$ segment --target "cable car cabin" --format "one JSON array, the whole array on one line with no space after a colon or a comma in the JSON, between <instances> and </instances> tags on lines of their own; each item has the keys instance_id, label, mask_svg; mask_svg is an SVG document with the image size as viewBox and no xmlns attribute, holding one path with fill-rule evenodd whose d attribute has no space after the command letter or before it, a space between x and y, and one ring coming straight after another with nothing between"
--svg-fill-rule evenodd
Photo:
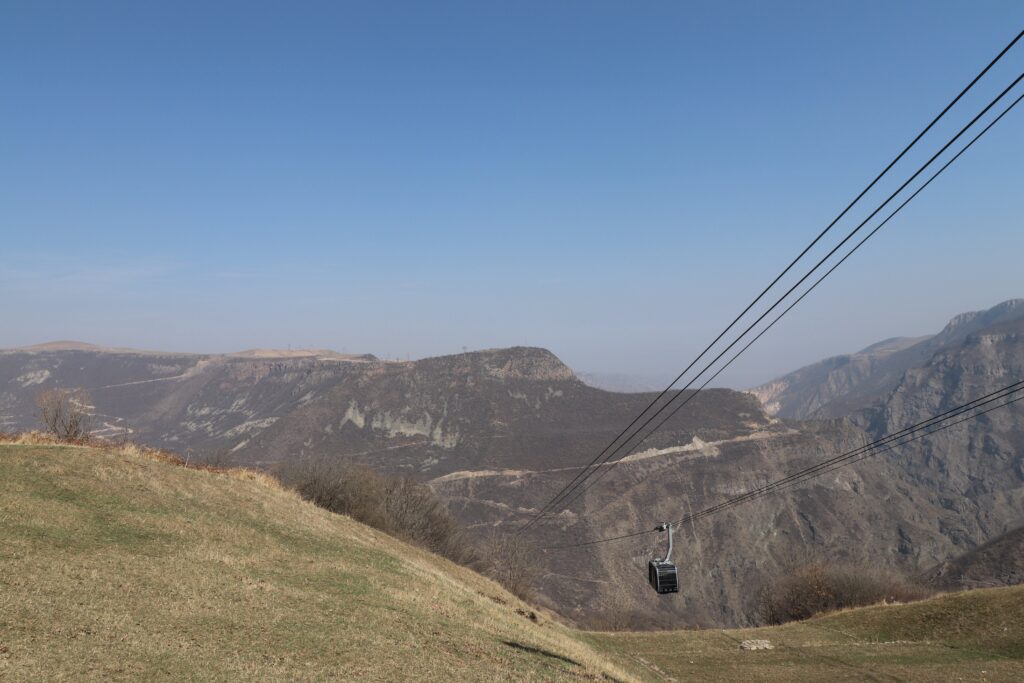
<instances>
[{"instance_id":1,"label":"cable car cabin","mask_svg":"<svg viewBox=\"0 0 1024 683\"><path fill-rule=\"evenodd\" d=\"M677 568L670 560L673 547L672 528L671 523L664 523L655 528L658 532L668 530L668 548L664 558L650 560L648 565L650 586L659 594L673 593L678 592L678 581Z\"/></svg>"},{"instance_id":2,"label":"cable car cabin","mask_svg":"<svg viewBox=\"0 0 1024 683\"><path fill-rule=\"evenodd\" d=\"M652 588L659 594L672 593L678 592L678 580L676 567L673 563L659 560L651 560L649 563L649 582Z\"/></svg>"}]
</instances>

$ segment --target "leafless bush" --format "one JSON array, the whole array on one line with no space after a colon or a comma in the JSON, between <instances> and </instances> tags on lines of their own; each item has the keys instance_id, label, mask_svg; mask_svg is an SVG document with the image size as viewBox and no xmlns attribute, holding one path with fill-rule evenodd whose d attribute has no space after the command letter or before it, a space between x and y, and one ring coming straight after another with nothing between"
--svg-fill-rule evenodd
<instances>
[{"instance_id":1,"label":"leafless bush","mask_svg":"<svg viewBox=\"0 0 1024 683\"><path fill-rule=\"evenodd\" d=\"M277 467L276 474L283 484L297 491L302 497L327 510L352 517L370 526L390 532L390 525L386 524L381 497L384 486L383 477L368 468L334 462L324 459L289 461Z\"/></svg>"},{"instance_id":2,"label":"leafless bush","mask_svg":"<svg viewBox=\"0 0 1024 683\"><path fill-rule=\"evenodd\" d=\"M634 607L623 606L617 607L610 607L588 615L578 621L580 627L586 630L595 631L641 631L674 630L680 628L680 624L673 617L655 610L645 610Z\"/></svg>"},{"instance_id":3,"label":"leafless bush","mask_svg":"<svg viewBox=\"0 0 1024 683\"><path fill-rule=\"evenodd\" d=\"M520 536L505 533L495 530L485 540L483 548L486 565L485 574L499 583L512 593L523 600L530 601L535 597L534 588L540 577L540 571L537 565L533 547Z\"/></svg>"},{"instance_id":4,"label":"leafless bush","mask_svg":"<svg viewBox=\"0 0 1024 683\"><path fill-rule=\"evenodd\" d=\"M46 430L60 440L73 441L84 439L91 433L92 417L88 410L92 407L91 398L84 389L51 388L38 393L36 402L39 413L39 418Z\"/></svg>"},{"instance_id":5,"label":"leafless bush","mask_svg":"<svg viewBox=\"0 0 1024 683\"><path fill-rule=\"evenodd\" d=\"M134 432L126 422L122 421L117 432L109 439L110 442L118 446L126 446L133 443L132 436Z\"/></svg>"},{"instance_id":6,"label":"leafless bush","mask_svg":"<svg viewBox=\"0 0 1024 683\"><path fill-rule=\"evenodd\" d=\"M315 504L338 514L343 514L466 566L480 567L480 557L443 502L426 486L406 477L383 475L367 467L326 460L291 461L278 467L276 473L281 482Z\"/></svg>"},{"instance_id":7,"label":"leafless bush","mask_svg":"<svg viewBox=\"0 0 1024 683\"><path fill-rule=\"evenodd\" d=\"M446 505L430 488L407 477L384 477L383 513L394 534L412 541L433 552L460 564L478 568L479 556L460 525L449 512Z\"/></svg>"},{"instance_id":8,"label":"leafless bush","mask_svg":"<svg viewBox=\"0 0 1024 683\"><path fill-rule=\"evenodd\" d=\"M228 449L219 449L212 451L194 453L190 451L186 452L185 463L189 466L202 469L219 470L224 470L231 469L234 463L231 453Z\"/></svg>"},{"instance_id":9,"label":"leafless bush","mask_svg":"<svg viewBox=\"0 0 1024 683\"><path fill-rule=\"evenodd\" d=\"M934 592L894 574L871 569L832 566L817 562L804 565L763 586L757 595L755 620L768 624L780 624L790 621L806 619L817 614L850 607L864 606L884 602L912 602L930 596Z\"/></svg>"}]
</instances>

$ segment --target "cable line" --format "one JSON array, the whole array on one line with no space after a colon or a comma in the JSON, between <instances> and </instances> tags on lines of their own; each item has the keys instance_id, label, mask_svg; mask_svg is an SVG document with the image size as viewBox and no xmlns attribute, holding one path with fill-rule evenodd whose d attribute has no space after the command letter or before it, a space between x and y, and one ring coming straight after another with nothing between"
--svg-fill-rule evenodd
<instances>
[{"instance_id":1,"label":"cable line","mask_svg":"<svg viewBox=\"0 0 1024 683\"><path fill-rule=\"evenodd\" d=\"M895 209L877 226L854 246L837 262L786 308L768 325L763 329L687 398L675 408L645 436L620 457L609 465L607 459L602 465L603 469L592 481L578 489L574 495L563 497L562 504L567 507L600 481L617 463L621 462L633 452L669 420L684 406L727 368L833 272L929 185L986 133L1024 98L1022 93L956 154L952 157L924 183Z\"/></svg>"},{"instance_id":2,"label":"cable line","mask_svg":"<svg viewBox=\"0 0 1024 683\"><path fill-rule=\"evenodd\" d=\"M557 500L581 475L598 462L605 453L642 418L644 414L662 399L682 377L750 311L793 267L802 258L832 229L867 192L871 190L888 171L905 156L908 151L1019 41L1024 35L1024 31L1020 31L1005 48L959 92L925 128L921 130L909 144L803 249L803 251L776 277L669 385L587 465L544 506L539 514L543 514L550 506L557 504Z\"/></svg>"},{"instance_id":3,"label":"cable line","mask_svg":"<svg viewBox=\"0 0 1024 683\"><path fill-rule=\"evenodd\" d=\"M713 359L679 391L646 420L621 444L605 457L598 467L608 462L631 440L663 412L719 360L738 343L847 242L853 237L875 216L910 184L1024 78L1024 71L995 98L948 141L924 164L857 226L848 234L751 324L732 342ZM598 469L589 469L582 477L578 474L574 484L570 483L558 504L565 501L574 491L582 486ZM533 517L520 531L525 531L547 514L543 509ZM1016 100L998 117L991 123L993 124L1017 104ZM682 405L687 404L700 390L690 393ZM633 450L652 434L654 429L645 438L633 446ZM990 123L976 138L981 136L991 128ZM972 140L961 152L966 150L976 140ZM679 405L670 415L674 414L683 406ZM958 153L950 162L958 158ZM658 425L665 424L665 419Z\"/></svg>"},{"instance_id":4,"label":"cable line","mask_svg":"<svg viewBox=\"0 0 1024 683\"><path fill-rule=\"evenodd\" d=\"M904 149L833 219L767 287L697 356L658 396L589 463L547 503L540 510L520 531L525 531L557 504L560 498L567 495L580 478L589 478L586 474L607 452L624 435L655 405L671 391L672 387L740 321L794 266L799 261L815 246L885 174L959 101L1024 35L1024 31L1020 31L997 55L985 68L980 71Z\"/></svg>"},{"instance_id":5,"label":"cable line","mask_svg":"<svg viewBox=\"0 0 1024 683\"><path fill-rule=\"evenodd\" d=\"M787 489L811 479L917 440L1012 404L1024 399L1024 394L1000 403L1009 397L1024 391L1024 379L1004 387L869 443L823 461L765 485L760 486L725 501L688 515L672 523L673 526L680 526L717 513L734 506L769 495L774 492ZM545 547L544 550L568 549L601 544L654 533L655 528L579 543ZM964 416L985 406L991 406L983 410ZM952 422L944 423L954 418L961 418Z\"/></svg>"},{"instance_id":6,"label":"cable line","mask_svg":"<svg viewBox=\"0 0 1024 683\"><path fill-rule=\"evenodd\" d=\"M871 451L887 443L907 436L915 431L934 426L941 422L960 415L968 411L999 400L1017 392L1024 391L1024 380L1023 380L935 416L875 441L799 471L784 478L745 493L689 516L672 524L679 524L712 514L754 498L761 497L775 490L781 490L823 473L837 469L843 465L833 466L856 456L870 457ZM649 533L654 530L647 530L628 535L584 543L591 545L621 538ZM1023 398L1022 396L1007 403L977 414L975 417ZM579 544L571 545L555 546L546 549L577 547ZM958 421L942 428L954 426Z\"/></svg>"},{"instance_id":7,"label":"cable line","mask_svg":"<svg viewBox=\"0 0 1024 683\"><path fill-rule=\"evenodd\" d=\"M974 419L993 411L1010 405L1024 399L1023 395L987 409L960 419L947 425L936 428L931 431L909 438L892 445L887 446L875 452L867 452L847 461L832 466L796 481L790 482L773 489L769 493L789 489L807 480L842 468L846 466L855 464L865 459L917 440L952 427L969 420Z\"/></svg>"},{"instance_id":8,"label":"cable line","mask_svg":"<svg viewBox=\"0 0 1024 683\"><path fill-rule=\"evenodd\" d=\"M1021 400L1024 396L1019 396L1011 400L945 425L940 423L981 407L1001 400L1024 390L1019 381L1013 390L999 390L999 395L940 418L933 418L911 428L900 431L873 443L834 457L779 480L753 490L700 512L684 517L680 522L689 522L779 490L784 490L810 479L844 467L877 454L911 442ZM915 432L932 428L937 427L933 430L905 439Z\"/></svg>"}]
</instances>

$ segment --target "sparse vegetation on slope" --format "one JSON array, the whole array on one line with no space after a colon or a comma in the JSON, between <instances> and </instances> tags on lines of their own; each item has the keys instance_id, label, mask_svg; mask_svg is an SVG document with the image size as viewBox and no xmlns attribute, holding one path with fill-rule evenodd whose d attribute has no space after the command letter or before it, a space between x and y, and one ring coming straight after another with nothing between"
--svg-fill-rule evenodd
<instances>
[{"instance_id":1,"label":"sparse vegetation on slope","mask_svg":"<svg viewBox=\"0 0 1024 683\"><path fill-rule=\"evenodd\" d=\"M478 568L482 561L460 526L448 511L444 502L428 487L405 476L384 474L362 465L356 465L337 459L320 458L286 461L274 471L283 484L293 489L305 499L329 511L344 515L462 565Z\"/></svg>"},{"instance_id":2,"label":"sparse vegetation on slope","mask_svg":"<svg viewBox=\"0 0 1024 683\"><path fill-rule=\"evenodd\" d=\"M305 499L329 511L344 515L493 578L520 599L530 600L539 574L533 549L523 538L495 530L475 548L460 523L449 513L446 503L428 487L406 476L381 473L363 465L356 465L343 460L322 458L285 461L275 469L275 474L284 485L294 490Z\"/></svg>"},{"instance_id":3,"label":"sparse vegetation on slope","mask_svg":"<svg viewBox=\"0 0 1024 683\"><path fill-rule=\"evenodd\" d=\"M628 670L615 666L570 631L474 573L358 523L311 505L264 475L185 468L133 449L106 449L26 443L0 445L0 522L4 537L0 561L0 678L47 680L60 679L283 680L361 679L370 680L631 679Z\"/></svg>"},{"instance_id":4,"label":"sparse vegetation on slope","mask_svg":"<svg viewBox=\"0 0 1024 683\"><path fill-rule=\"evenodd\" d=\"M905 603L919 600L934 594L934 590L915 584L894 572L864 567L836 566L821 562L816 562L793 568L764 586L759 592L753 622L777 625L847 608L865 606L881 603Z\"/></svg>"}]
</instances>

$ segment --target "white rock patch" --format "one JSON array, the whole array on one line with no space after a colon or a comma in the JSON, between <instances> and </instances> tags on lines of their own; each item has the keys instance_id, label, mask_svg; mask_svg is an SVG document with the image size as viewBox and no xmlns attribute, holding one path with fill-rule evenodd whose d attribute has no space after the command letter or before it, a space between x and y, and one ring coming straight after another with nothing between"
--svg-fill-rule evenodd
<instances>
[{"instance_id":1,"label":"white rock patch","mask_svg":"<svg viewBox=\"0 0 1024 683\"><path fill-rule=\"evenodd\" d=\"M264 429L277 421L277 417L262 418L264 419L246 421L224 432L223 436L228 437L234 437L251 431Z\"/></svg>"},{"instance_id":2,"label":"white rock patch","mask_svg":"<svg viewBox=\"0 0 1024 683\"><path fill-rule=\"evenodd\" d=\"M25 373L15 379L23 387L27 387L43 383L45 381L50 377L50 371L44 369Z\"/></svg>"}]
</instances>

